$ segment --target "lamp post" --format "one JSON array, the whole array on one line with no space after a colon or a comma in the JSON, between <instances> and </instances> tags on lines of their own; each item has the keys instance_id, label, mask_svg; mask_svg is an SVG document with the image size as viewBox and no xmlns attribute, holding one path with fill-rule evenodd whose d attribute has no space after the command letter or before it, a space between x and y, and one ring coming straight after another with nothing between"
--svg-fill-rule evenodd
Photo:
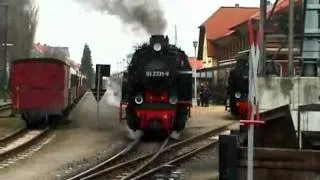
<instances>
[{"instance_id":1,"label":"lamp post","mask_svg":"<svg viewBox=\"0 0 320 180\"><path fill-rule=\"evenodd\" d=\"M126 59L123 59L123 71L125 71L127 64L126 63Z\"/></svg>"},{"instance_id":2,"label":"lamp post","mask_svg":"<svg viewBox=\"0 0 320 180\"><path fill-rule=\"evenodd\" d=\"M196 51L198 43L197 41L193 41L193 46L195 50L195 63L193 68L194 82L194 101L193 103L196 108L197 102L197 75L196 68L197 62L196 64L197 59L197 55Z\"/></svg>"}]
</instances>

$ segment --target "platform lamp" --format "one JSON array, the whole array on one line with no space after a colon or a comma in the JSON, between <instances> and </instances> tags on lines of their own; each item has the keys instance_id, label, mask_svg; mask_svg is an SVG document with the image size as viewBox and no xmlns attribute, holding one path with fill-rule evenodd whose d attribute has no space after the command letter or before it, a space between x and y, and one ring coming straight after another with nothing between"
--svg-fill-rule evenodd
<instances>
[{"instance_id":1,"label":"platform lamp","mask_svg":"<svg viewBox=\"0 0 320 180\"><path fill-rule=\"evenodd\" d=\"M197 102L197 66L196 68L197 64L197 50L196 52L198 44L198 42L197 41L193 41L193 45L195 52L195 63L193 67L194 83L194 101L193 103L196 108Z\"/></svg>"}]
</instances>

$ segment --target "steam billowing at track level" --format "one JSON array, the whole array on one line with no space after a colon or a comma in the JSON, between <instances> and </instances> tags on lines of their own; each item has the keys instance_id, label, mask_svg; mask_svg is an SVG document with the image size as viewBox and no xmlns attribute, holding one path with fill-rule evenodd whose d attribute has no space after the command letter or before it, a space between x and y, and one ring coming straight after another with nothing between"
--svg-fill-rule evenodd
<instances>
[{"instance_id":1,"label":"steam billowing at track level","mask_svg":"<svg viewBox=\"0 0 320 180\"><path fill-rule=\"evenodd\" d=\"M121 96L121 88L119 84L114 80L113 80L110 78L108 78L107 83L106 89L107 89L106 93L107 99L107 104L114 107L119 107Z\"/></svg>"},{"instance_id":2,"label":"steam billowing at track level","mask_svg":"<svg viewBox=\"0 0 320 180\"><path fill-rule=\"evenodd\" d=\"M159 34L163 34L167 26L167 20L165 19L164 12L162 9L158 0L73 0L85 6L101 12L107 12L108 14L118 16L124 24L128 24L133 25L133 31L137 31L142 29L146 31L149 35Z\"/></svg>"}]
</instances>

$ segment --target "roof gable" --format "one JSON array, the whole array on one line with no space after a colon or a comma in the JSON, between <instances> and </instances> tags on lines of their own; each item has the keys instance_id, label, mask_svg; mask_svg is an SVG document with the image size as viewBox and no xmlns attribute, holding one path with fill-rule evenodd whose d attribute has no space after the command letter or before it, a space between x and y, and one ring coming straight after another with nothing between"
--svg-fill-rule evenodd
<instances>
[{"instance_id":1,"label":"roof gable","mask_svg":"<svg viewBox=\"0 0 320 180\"><path fill-rule=\"evenodd\" d=\"M210 16L210 17L201 25L205 27L206 34L208 39L213 40L217 39L232 33L233 32L230 28L242 22L250 17L257 12L258 12L259 8L251 7L220 7L217 11Z\"/></svg>"}]
</instances>

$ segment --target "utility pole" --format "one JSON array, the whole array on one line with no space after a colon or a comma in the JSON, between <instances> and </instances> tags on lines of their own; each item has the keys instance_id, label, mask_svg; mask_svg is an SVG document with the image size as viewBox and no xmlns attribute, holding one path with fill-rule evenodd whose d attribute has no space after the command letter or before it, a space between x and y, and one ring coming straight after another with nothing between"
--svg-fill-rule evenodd
<instances>
[{"instance_id":1,"label":"utility pole","mask_svg":"<svg viewBox=\"0 0 320 180\"><path fill-rule=\"evenodd\" d=\"M193 68L194 82L194 103L193 103L196 108L197 102L197 74L196 70L197 66L196 68L197 62L197 51L196 51L198 43L197 41L193 41L193 45L195 50L195 64Z\"/></svg>"},{"instance_id":2,"label":"utility pole","mask_svg":"<svg viewBox=\"0 0 320 180\"><path fill-rule=\"evenodd\" d=\"M98 71L96 77L97 75L97 81L98 79L97 85L96 89L97 87L97 116L96 123L96 127L99 128L100 111L100 109L99 102L101 97L100 96L100 85L101 87L100 82L101 72L101 68L102 67L98 66L98 70L96 71Z\"/></svg>"},{"instance_id":3,"label":"utility pole","mask_svg":"<svg viewBox=\"0 0 320 180\"><path fill-rule=\"evenodd\" d=\"M177 25L175 25L175 46L177 46Z\"/></svg>"},{"instance_id":4,"label":"utility pole","mask_svg":"<svg viewBox=\"0 0 320 180\"><path fill-rule=\"evenodd\" d=\"M288 43L288 75L289 77L293 76L293 53L294 43L293 45L294 39L294 12L295 0L289 0L289 21L288 25L289 30Z\"/></svg>"},{"instance_id":5,"label":"utility pole","mask_svg":"<svg viewBox=\"0 0 320 180\"><path fill-rule=\"evenodd\" d=\"M7 5L0 5L1 6L3 7L5 12L4 25L4 35L3 33L4 39L4 43L1 43L1 46L4 46L3 61L3 70L2 74L3 78L3 82L1 83L2 87L1 91L2 91L4 97L3 97L5 102L7 102L7 92L6 92L8 88L7 77L7 55L8 37L8 10L9 6ZM1 71L0 73L0 78L1 76Z\"/></svg>"},{"instance_id":6,"label":"utility pole","mask_svg":"<svg viewBox=\"0 0 320 180\"><path fill-rule=\"evenodd\" d=\"M264 71L266 63L266 47L265 30L265 26L267 10L267 5L266 0L260 0L260 15L259 28L261 44L260 55L261 56L259 62L259 68L258 73L261 77L262 76L264 75Z\"/></svg>"}]
</instances>

